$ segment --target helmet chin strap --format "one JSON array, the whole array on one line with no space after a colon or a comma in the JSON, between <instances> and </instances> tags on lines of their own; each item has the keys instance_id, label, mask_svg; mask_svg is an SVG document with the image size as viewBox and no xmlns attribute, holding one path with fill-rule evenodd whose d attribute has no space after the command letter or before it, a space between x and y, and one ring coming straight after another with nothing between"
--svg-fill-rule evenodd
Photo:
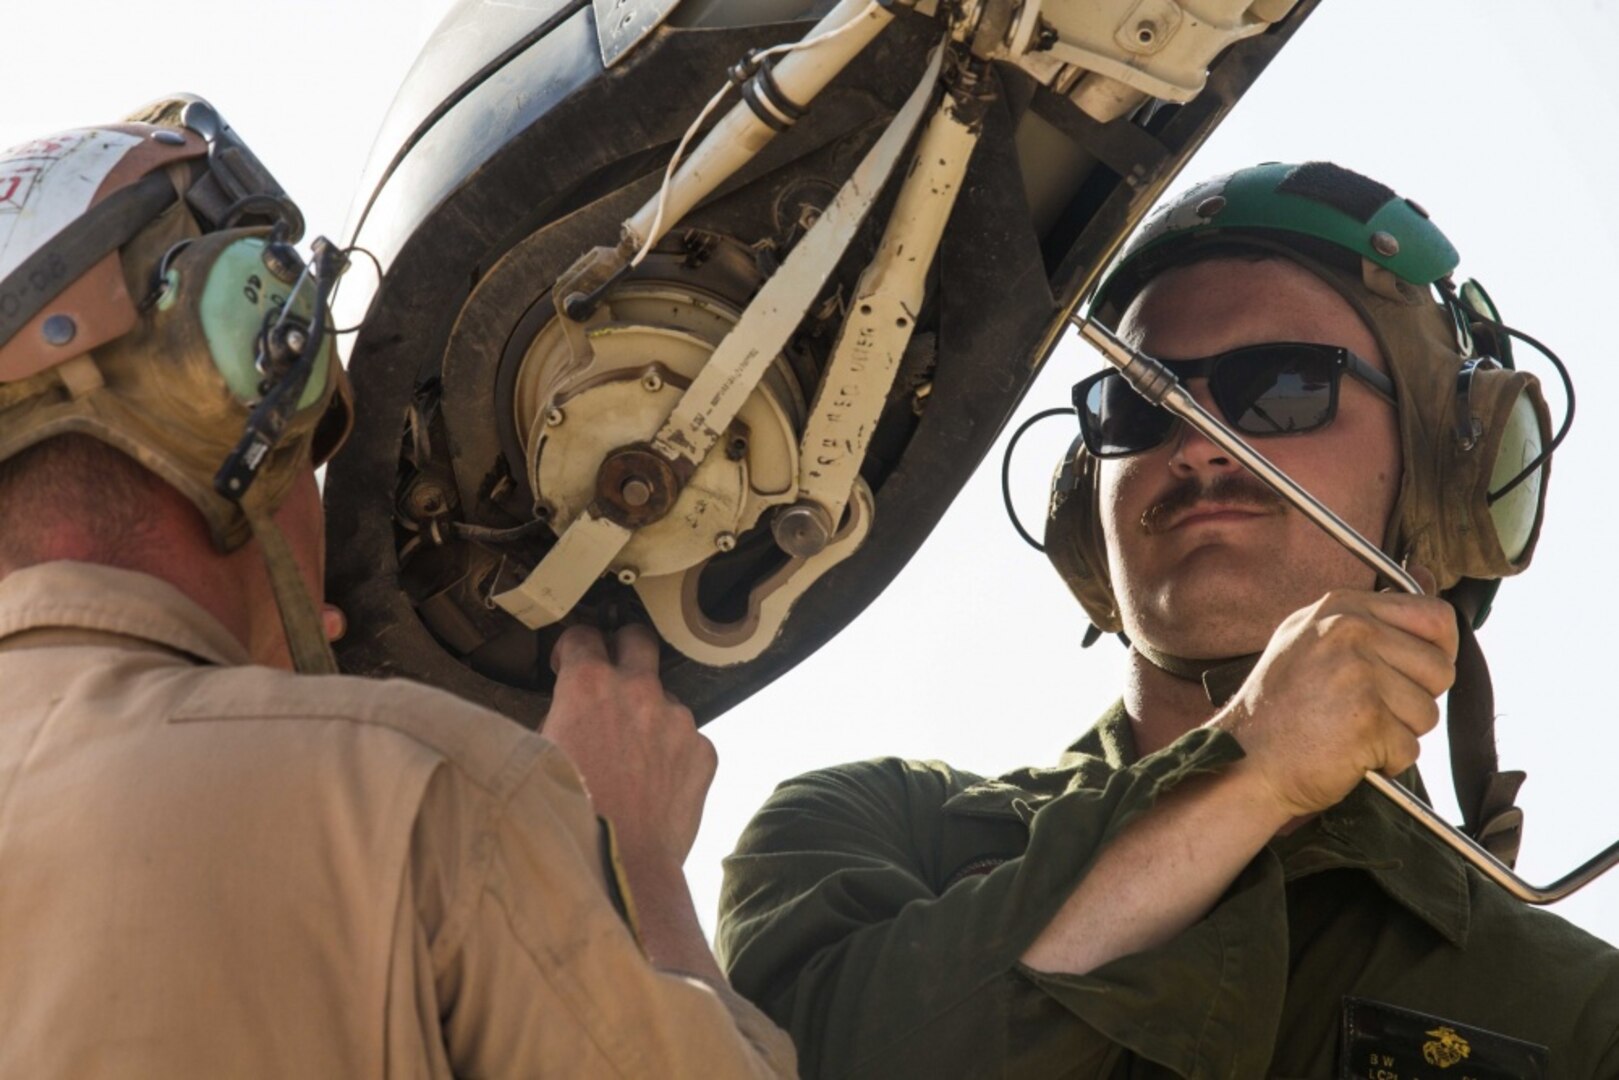
<instances>
[{"instance_id":1,"label":"helmet chin strap","mask_svg":"<svg viewBox=\"0 0 1619 1080\"><path fill-rule=\"evenodd\" d=\"M267 514L248 513L247 518L252 533L260 546L294 667L301 674L338 674L338 668L324 631L318 609L306 586L299 566L283 533Z\"/></svg>"},{"instance_id":2,"label":"helmet chin strap","mask_svg":"<svg viewBox=\"0 0 1619 1080\"><path fill-rule=\"evenodd\" d=\"M1211 705L1217 708L1223 707L1230 699L1252 671L1261 654L1257 652L1235 657L1208 659L1192 659L1175 656L1162 652L1145 643L1126 639L1131 649L1155 667L1176 678L1201 683Z\"/></svg>"}]
</instances>

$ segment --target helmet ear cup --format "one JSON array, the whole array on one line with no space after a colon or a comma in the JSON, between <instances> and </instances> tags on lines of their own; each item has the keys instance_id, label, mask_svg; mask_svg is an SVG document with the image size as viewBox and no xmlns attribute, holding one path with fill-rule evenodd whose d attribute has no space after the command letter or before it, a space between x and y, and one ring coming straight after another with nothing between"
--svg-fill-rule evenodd
<instances>
[{"instance_id":1,"label":"helmet ear cup","mask_svg":"<svg viewBox=\"0 0 1619 1080\"><path fill-rule=\"evenodd\" d=\"M1546 470L1544 462L1515 486L1507 486L1533 462L1550 439L1550 417L1537 379L1527 373L1503 368L1489 358L1473 358L1452 369L1452 376L1428 367L1425 374L1408 370L1403 392L1405 471L1406 488L1396 517L1402 538L1390 549L1403 552L1433 571L1442 589L1463 578L1488 580L1514 576L1529 565L1544 509Z\"/></svg>"},{"instance_id":2,"label":"helmet ear cup","mask_svg":"<svg viewBox=\"0 0 1619 1080\"><path fill-rule=\"evenodd\" d=\"M1116 599L1108 579L1105 548L1098 510L1097 461L1084 449L1082 437L1076 436L1053 476L1043 539L1045 553L1098 630L1114 634L1122 629Z\"/></svg>"},{"instance_id":3,"label":"helmet ear cup","mask_svg":"<svg viewBox=\"0 0 1619 1080\"><path fill-rule=\"evenodd\" d=\"M1511 404L1492 410L1501 420L1501 431L1490 460L1485 495L1493 530L1504 558L1520 569L1537 535L1543 510L1546 469L1544 465L1514 484L1521 473L1540 457L1550 437L1549 413L1536 380L1516 373L1510 334L1500 331L1500 315L1490 295L1476 279L1467 279L1457 291L1455 306L1459 320L1468 323L1466 336L1475 356L1486 357L1493 370L1480 370L1473 379L1483 380L1480 395L1486 399L1509 398ZM1480 425L1479 410L1459 392L1458 403L1463 433ZM1504 383L1498 391L1491 383Z\"/></svg>"},{"instance_id":4,"label":"helmet ear cup","mask_svg":"<svg viewBox=\"0 0 1619 1080\"><path fill-rule=\"evenodd\" d=\"M1509 490L1508 486L1540 456L1550 437L1549 412L1536 379L1522 372L1500 369L1475 375L1475 380L1487 380L1482 395L1494 400L1497 431L1479 447L1488 453L1487 469L1481 467L1478 485L1495 544L1512 573L1526 566L1543 517L1548 462L1543 464Z\"/></svg>"}]
</instances>

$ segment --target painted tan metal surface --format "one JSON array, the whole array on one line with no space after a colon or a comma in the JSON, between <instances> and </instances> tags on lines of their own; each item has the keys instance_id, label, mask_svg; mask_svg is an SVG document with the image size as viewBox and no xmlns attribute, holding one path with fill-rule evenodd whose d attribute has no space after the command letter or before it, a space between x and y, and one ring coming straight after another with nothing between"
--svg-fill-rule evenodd
<instances>
[{"instance_id":1,"label":"painted tan metal surface","mask_svg":"<svg viewBox=\"0 0 1619 1080\"><path fill-rule=\"evenodd\" d=\"M745 102L737 103L679 166L664 193L661 220L659 212L660 195L655 195L624 224L625 235L638 248L650 247L679 220L751 159L777 135L776 130L762 121ZM849 28L822 43L783 55L773 68L774 81L786 97L801 107L808 105L820 91L892 21L892 14L868 0L843 0L804 38L805 42Z\"/></svg>"},{"instance_id":2,"label":"painted tan metal surface","mask_svg":"<svg viewBox=\"0 0 1619 1080\"><path fill-rule=\"evenodd\" d=\"M751 590L747 615L733 623L717 623L703 612L696 597L700 567L679 575L639 580L635 586L660 636L687 656L711 666L726 666L745 662L761 655L777 637L794 604L817 580L856 551L870 533L874 509L873 496L863 481L857 479L844 526L818 554L805 559L794 559Z\"/></svg>"},{"instance_id":3,"label":"painted tan metal surface","mask_svg":"<svg viewBox=\"0 0 1619 1080\"><path fill-rule=\"evenodd\" d=\"M1291 10L1297 0L1104 0L1085 4L1046 0L1024 4L1004 46L991 52L990 58L1012 61L1049 85L1071 87L1071 99L1094 118L1104 123L1125 114L1150 97L1184 104L1202 92L1211 62L1234 42L1262 33Z\"/></svg>"},{"instance_id":4,"label":"painted tan metal surface","mask_svg":"<svg viewBox=\"0 0 1619 1080\"><path fill-rule=\"evenodd\" d=\"M915 327L930 270L981 129L961 116L954 98L946 94L924 130L877 253L861 277L811 412L800 455L799 499L820 505L832 525L841 521L874 430Z\"/></svg>"},{"instance_id":5,"label":"painted tan metal surface","mask_svg":"<svg viewBox=\"0 0 1619 1080\"><path fill-rule=\"evenodd\" d=\"M936 53L917 89L839 191L838 196L761 289L693 380L651 442L653 451L694 474L742 409L826 283L904 152L937 83L942 53ZM612 567L634 532L616 525L592 509L569 523L555 546L521 585L493 597L496 603L533 630L559 621L583 596L595 580Z\"/></svg>"}]
</instances>

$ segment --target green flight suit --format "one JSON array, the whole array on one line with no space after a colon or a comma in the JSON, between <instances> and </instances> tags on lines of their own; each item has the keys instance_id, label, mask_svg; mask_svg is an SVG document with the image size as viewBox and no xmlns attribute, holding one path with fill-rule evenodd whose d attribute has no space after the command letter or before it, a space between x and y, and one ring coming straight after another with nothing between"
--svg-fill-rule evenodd
<instances>
[{"instance_id":1,"label":"green flight suit","mask_svg":"<svg viewBox=\"0 0 1619 1080\"><path fill-rule=\"evenodd\" d=\"M1619 1079L1619 951L1557 917L1514 901L1364 785L1328 813L1262 850L1205 918L1160 948L1118 959L1085 976L1041 974L1018 961L1111 837L1176 783L1241 758L1240 745L1225 733L1201 729L1138 761L1123 705L1116 707L1051 769L1024 769L990 781L935 762L871 761L811 773L782 784L747 828L726 869L717 942L734 986L794 1035L805 1077L1287 1078L1532 1076ZM1473 1060L1448 1070L1413 1058L1409 1045L1339 1061L1347 996L1459 1023L1478 1046ZM1547 1065L1489 1071L1483 1031L1546 1047Z\"/></svg>"}]
</instances>

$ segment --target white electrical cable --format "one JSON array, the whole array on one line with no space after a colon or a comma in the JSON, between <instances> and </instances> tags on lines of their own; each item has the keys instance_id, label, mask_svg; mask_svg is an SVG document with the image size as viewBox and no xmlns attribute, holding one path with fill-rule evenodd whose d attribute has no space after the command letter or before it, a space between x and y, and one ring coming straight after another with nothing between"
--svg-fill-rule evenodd
<instances>
[{"instance_id":1,"label":"white electrical cable","mask_svg":"<svg viewBox=\"0 0 1619 1080\"><path fill-rule=\"evenodd\" d=\"M731 89L732 83L728 80L708 102L684 134L667 166L659 192L656 213L642 245L630 262L631 267L638 267L660 237L672 179L692 139ZM772 46L754 55L753 62L757 64L773 57L818 46L843 34L862 22L883 6L880 0L873 0L857 16L840 26L809 39Z\"/></svg>"},{"instance_id":2,"label":"white electrical cable","mask_svg":"<svg viewBox=\"0 0 1619 1080\"><path fill-rule=\"evenodd\" d=\"M683 136L667 166L659 192L657 208L651 227L639 250L630 262L631 268L639 266L660 235L666 208L668 195L673 175L690 141L727 94L731 87L729 80L709 101Z\"/></svg>"}]
</instances>

